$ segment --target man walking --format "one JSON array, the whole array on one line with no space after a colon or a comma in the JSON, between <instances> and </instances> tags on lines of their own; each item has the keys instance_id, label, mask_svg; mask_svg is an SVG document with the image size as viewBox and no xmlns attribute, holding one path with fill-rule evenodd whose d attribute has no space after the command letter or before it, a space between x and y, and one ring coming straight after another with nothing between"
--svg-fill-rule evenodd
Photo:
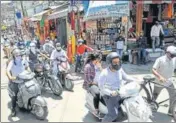
<instances>
[{"instance_id":1,"label":"man walking","mask_svg":"<svg viewBox=\"0 0 176 123\"><path fill-rule=\"evenodd\" d=\"M152 26L151 31L151 35L150 33L152 40L152 47L154 52L155 50L156 49L154 48L159 47L160 43L160 34L161 32L163 36L164 34L164 32L162 27L157 20L155 23L156 24Z\"/></svg>"}]
</instances>

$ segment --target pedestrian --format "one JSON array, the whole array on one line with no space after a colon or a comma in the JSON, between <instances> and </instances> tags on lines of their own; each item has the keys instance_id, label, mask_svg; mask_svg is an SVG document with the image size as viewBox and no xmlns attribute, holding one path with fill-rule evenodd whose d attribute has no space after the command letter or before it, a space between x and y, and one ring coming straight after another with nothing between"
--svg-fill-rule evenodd
<instances>
[{"instance_id":1,"label":"pedestrian","mask_svg":"<svg viewBox=\"0 0 176 123\"><path fill-rule=\"evenodd\" d=\"M164 32L162 27L157 20L153 26L152 26L150 34L152 39L152 44L153 52L155 52L155 48L157 47L158 48L160 44L160 34L164 35Z\"/></svg>"},{"instance_id":2,"label":"pedestrian","mask_svg":"<svg viewBox=\"0 0 176 123\"><path fill-rule=\"evenodd\" d=\"M127 81L128 82L132 81L136 81L135 79L127 75L124 71L121 66L121 62L119 54L115 53L117 52L113 52L109 54L106 59L108 66L108 67L101 72L98 83L99 87L101 91L101 96L102 94L104 101L105 99L106 106L108 110L108 112L103 119L102 122L111 122L115 121L118 115L120 97L117 91L118 90L119 90L122 84L125 84L123 80Z\"/></svg>"},{"instance_id":3,"label":"pedestrian","mask_svg":"<svg viewBox=\"0 0 176 123\"><path fill-rule=\"evenodd\" d=\"M121 59L123 55L124 44L125 40L125 38L123 36L122 32L116 40L116 46L117 52L119 55Z\"/></svg>"},{"instance_id":4,"label":"pedestrian","mask_svg":"<svg viewBox=\"0 0 176 123\"><path fill-rule=\"evenodd\" d=\"M153 73L157 79L157 83L159 84L163 84L169 87L174 89L174 87L173 83L168 83L168 79L172 77L174 75L174 71L176 68L176 47L174 46L169 46L166 51L166 54L165 55L158 58L155 62L153 66L152 73L153 71ZM174 90L172 90L168 88L165 88L168 90L170 98L170 105L168 113L169 115L172 114L173 104L175 100L176 95L176 91ZM155 85L154 88L153 94L154 96L155 101L163 88L163 86L157 85Z\"/></svg>"},{"instance_id":5,"label":"pedestrian","mask_svg":"<svg viewBox=\"0 0 176 123\"><path fill-rule=\"evenodd\" d=\"M148 38L144 37L143 32L141 32L139 38L137 40L138 54L138 63L139 65L142 61L143 64L147 64L146 63L147 50L146 52L147 45L147 39Z\"/></svg>"}]
</instances>

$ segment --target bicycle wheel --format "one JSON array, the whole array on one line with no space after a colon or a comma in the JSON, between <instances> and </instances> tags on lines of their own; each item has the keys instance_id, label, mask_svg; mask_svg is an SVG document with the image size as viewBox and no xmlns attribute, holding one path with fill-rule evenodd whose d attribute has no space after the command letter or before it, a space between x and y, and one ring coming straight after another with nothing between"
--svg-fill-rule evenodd
<instances>
[{"instance_id":1,"label":"bicycle wheel","mask_svg":"<svg viewBox=\"0 0 176 123\"><path fill-rule=\"evenodd\" d=\"M145 100L149 103L150 103L151 99L150 93L149 92L145 85L142 84L140 89L140 93Z\"/></svg>"}]
</instances>

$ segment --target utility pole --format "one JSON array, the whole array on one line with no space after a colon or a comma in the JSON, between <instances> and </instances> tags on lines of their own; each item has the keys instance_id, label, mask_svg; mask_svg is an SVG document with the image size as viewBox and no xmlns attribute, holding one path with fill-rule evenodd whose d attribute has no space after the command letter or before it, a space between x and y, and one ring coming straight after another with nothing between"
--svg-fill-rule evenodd
<instances>
[{"instance_id":1,"label":"utility pole","mask_svg":"<svg viewBox=\"0 0 176 123\"><path fill-rule=\"evenodd\" d=\"M23 17L25 16L23 4L23 1L20 1L22 13Z\"/></svg>"}]
</instances>

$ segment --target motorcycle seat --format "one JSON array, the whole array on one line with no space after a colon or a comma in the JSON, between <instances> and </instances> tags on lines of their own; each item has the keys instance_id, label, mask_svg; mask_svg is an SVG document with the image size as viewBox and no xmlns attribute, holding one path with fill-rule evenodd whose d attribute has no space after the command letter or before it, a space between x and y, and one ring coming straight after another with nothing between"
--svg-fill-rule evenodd
<instances>
[{"instance_id":1,"label":"motorcycle seat","mask_svg":"<svg viewBox=\"0 0 176 123\"><path fill-rule=\"evenodd\" d=\"M151 82L155 80L155 77L151 76L144 76L143 79L145 81Z\"/></svg>"}]
</instances>

